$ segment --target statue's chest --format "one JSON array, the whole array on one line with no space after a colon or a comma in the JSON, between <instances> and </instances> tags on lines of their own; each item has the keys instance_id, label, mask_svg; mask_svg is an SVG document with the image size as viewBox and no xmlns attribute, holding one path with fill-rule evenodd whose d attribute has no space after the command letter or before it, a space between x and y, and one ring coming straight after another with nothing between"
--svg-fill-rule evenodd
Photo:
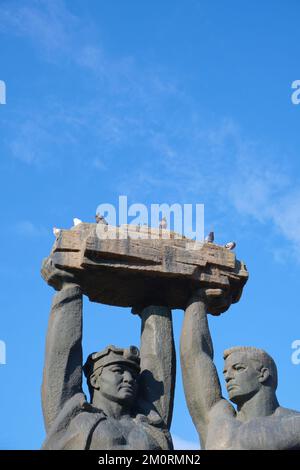
<instances>
[{"instance_id":1,"label":"statue's chest","mask_svg":"<svg viewBox=\"0 0 300 470\"><path fill-rule=\"evenodd\" d=\"M288 422L276 417L266 416L268 417L255 418L246 423L242 423L236 419L221 420L216 422L211 428L208 434L207 449L220 449L243 450L281 450L296 449L300 448L299 432L293 432L294 423L292 419Z\"/></svg>"},{"instance_id":2,"label":"statue's chest","mask_svg":"<svg viewBox=\"0 0 300 470\"><path fill-rule=\"evenodd\" d=\"M206 445L206 450L222 450L235 448L239 448L239 444L235 440L238 439L239 431L239 425L236 419L228 418L226 419L220 418L213 420L210 424L208 431Z\"/></svg>"},{"instance_id":3,"label":"statue's chest","mask_svg":"<svg viewBox=\"0 0 300 470\"><path fill-rule=\"evenodd\" d=\"M102 449L106 450L113 449L152 449L156 448L156 444L151 437L142 424L137 422L131 418L119 420L108 418L98 423L93 433L90 446L90 450L97 450Z\"/></svg>"}]
</instances>

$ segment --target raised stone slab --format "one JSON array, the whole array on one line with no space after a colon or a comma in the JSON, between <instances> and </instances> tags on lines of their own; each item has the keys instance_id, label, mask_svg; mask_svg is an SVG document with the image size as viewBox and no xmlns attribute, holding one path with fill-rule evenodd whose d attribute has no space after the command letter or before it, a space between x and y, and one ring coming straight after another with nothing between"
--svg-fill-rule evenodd
<instances>
[{"instance_id":1,"label":"raised stone slab","mask_svg":"<svg viewBox=\"0 0 300 470\"><path fill-rule=\"evenodd\" d=\"M118 306L135 307L151 304L162 305L181 309L185 308L187 301L194 290L201 287L219 288L225 291L227 300L222 304L211 305L210 313L219 314L227 309L230 304L238 301L248 277L248 273L244 263L237 260L235 254L221 246L210 243L201 243L188 239L170 231L129 225L118 227L82 223L69 230L62 230L56 240L50 255L55 266L76 273L79 279L84 293L92 301ZM52 283L47 277L47 271L42 267L42 275L47 282Z\"/></svg>"}]
</instances>

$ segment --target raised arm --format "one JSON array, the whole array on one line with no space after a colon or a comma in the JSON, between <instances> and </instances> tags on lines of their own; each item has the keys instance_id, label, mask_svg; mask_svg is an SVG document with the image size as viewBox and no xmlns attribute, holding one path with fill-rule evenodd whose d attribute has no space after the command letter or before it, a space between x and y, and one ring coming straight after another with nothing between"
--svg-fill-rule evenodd
<instances>
[{"instance_id":1,"label":"raised arm","mask_svg":"<svg viewBox=\"0 0 300 470\"><path fill-rule=\"evenodd\" d=\"M58 414L68 400L77 393L82 393L82 295L79 287L67 273L61 272L50 266L48 272L52 270L51 276L54 278L53 274L55 270L55 283L48 282L56 288L62 289L54 297L52 305L47 334L45 359L42 388L42 402L45 425L47 431Z\"/></svg>"},{"instance_id":2,"label":"raised arm","mask_svg":"<svg viewBox=\"0 0 300 470\"><path fill-rule=\"evenodd\" d=\"M172 315L170 309L166 307L150 306L141 311L140 315L142 320L141 341L141 376L140 387L142 400L152 406L154 406L168 428L170 428L172 418L174 395L176 368L176 362L172 323Z\"/></svg>"},{"instance_id":3,"label":"raised arm","mask_svg":"<svg viewBox=\"0 0 300 470\"><path fill-rule=\"evenodd\" d=\"M213 362L213 347L207 319L207 300L204 291L191 298L186 308L181 337L180 352L183 381L186 399L190 414L201 438L202 445L205 444L209 419L209 414L214 405L222 399L221 388L216 368Z\"/></svg>"}]
</instances>

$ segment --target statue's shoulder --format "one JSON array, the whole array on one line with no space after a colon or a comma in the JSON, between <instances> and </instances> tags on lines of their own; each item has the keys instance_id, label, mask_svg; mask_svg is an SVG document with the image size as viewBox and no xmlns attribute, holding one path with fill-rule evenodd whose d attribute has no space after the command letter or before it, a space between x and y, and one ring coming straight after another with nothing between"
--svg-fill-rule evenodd
<instances>
[{"instance_id":1,"label":"statue's shoulder","mask_svg":"<svg viewBox=\"0 0 300 470\"><path fill-rule=\"evenodd\" d=\"M275 417L281 418L298 417L300 418L300 411L298 411L291 409L286 408L279 406L276 410L274 414Z\"/></svg>"},{"instance_id":2,"label":"statue's shoulder","mask_svg":"<svg viewBox=\"0 0 300 470\"><path fill-rule=\"evenodd\" d=\"M236 412L234 408L231 403L227 400L223 398L222 399L216 402L211 409L209 413L209 417L210 421L214 420L215 419L235 419L236 417Z\"/></svg>"}]
</instances>

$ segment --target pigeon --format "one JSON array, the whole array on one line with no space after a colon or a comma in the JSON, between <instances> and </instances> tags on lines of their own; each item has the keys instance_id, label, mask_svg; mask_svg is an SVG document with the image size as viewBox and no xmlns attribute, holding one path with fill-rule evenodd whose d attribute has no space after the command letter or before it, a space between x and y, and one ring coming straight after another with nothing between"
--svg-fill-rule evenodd
<instances>
[{"instance_id":1,"label":"pigeon","mask_svg":"<svg viewBox=\"0 0 300 470\"><path fill-rule=\"evenodd\" d=\"M104 216L101 215L97 213L95 217L97 225L99 223L101 224L108 225L107 221L105 220Z\"/></svg>"},{"instance_id":2,"label":"pigeon","mask_svg":"<svg viewBox=\"0 0 300 470\"><path fill-rule=\"evenodd\" d=\"M236 243L233 241L229 242L224 245L225 248L229 250L233 250L236 246Z\"/></svg>"},{"instance_id":3,"label":"pigeon","mask_svg":"<svg viewBox=\"0 0 300 470\"><path fill-rule=\"evenodd\" d=\"M167 227L167 221L165 215L161 220L159 224L159 228L162 229L166 229Z\"/></svg>"},{"instance_id":4,"label":"pigeon","mask_svg":"<svg viewBox=\"0 0 300 470\"><path fill-rule=\"evenodd\" d=\"M58 227L53 227L53 235L54 233L55 237L58 237L60 233L61 229L57 228Z\"/></svg>"},{"instance_id":5,"label":"pigeon","mask_svg":"<svg viewBox=\"0 0 300 470\"><path fill-rule=\"evenodd\" d=\"M214 233L212 230L205 238L205 242L213 243L214 241Z\"/></svg>"},{"instance_id":6,"label":"pigeon","mask_svg":"<svg viewBox=\"0 0 300 470\"><path fill-rule=\"evenodd\" d=\"M83 223L81 222L83 221L78 218L73 218L73 225L74 227L80 224L81 223Z\"/></svg>"}]
</instances>

